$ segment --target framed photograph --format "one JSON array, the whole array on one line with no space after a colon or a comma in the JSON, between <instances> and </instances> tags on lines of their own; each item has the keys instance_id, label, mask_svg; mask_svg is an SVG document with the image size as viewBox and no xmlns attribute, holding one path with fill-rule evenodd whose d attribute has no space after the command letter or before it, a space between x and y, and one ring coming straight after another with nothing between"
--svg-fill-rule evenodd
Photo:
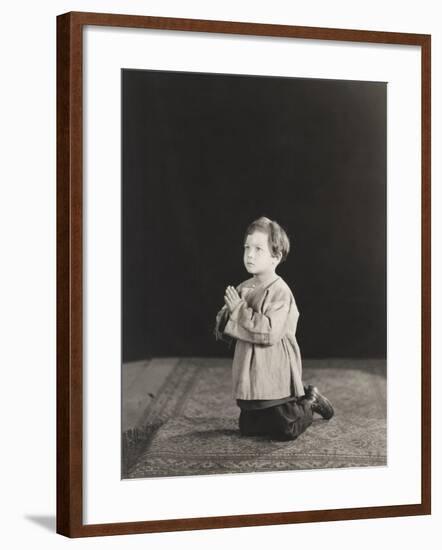
<instances>
[{"instance_id":1,"label":"framed photograph","mask_svg":"<svg viewBox=\"0 0 442 550\"><path fill-rule=\"evenodd\" d=\"M430 239L430 35L74 12L57 18L57 533L77 537L431 514Z\"/></svg>"}]
</instances>

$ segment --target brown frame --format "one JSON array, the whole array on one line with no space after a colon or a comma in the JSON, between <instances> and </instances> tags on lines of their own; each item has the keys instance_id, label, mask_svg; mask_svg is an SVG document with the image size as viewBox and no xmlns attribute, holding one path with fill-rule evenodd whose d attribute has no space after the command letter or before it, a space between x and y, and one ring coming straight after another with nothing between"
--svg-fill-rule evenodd
<instances>
[{"instance_id":1,"label":"brown frame","mask_svg":"<svg viewBox=\"0 0 442 550\"><path fill-rule=\"evenodd\" d=\"M166 18L94 13L71 12L57 17L57 532L69 537L78 537L266 525L402 516L425 515L431 513L431 376L430 370L431 340L431 285L430 120L430 83L431 35L247 23ZM83 504L82 443L83 421L83 384L82 369L83 335L82 329L83 299L82 277L83 261L82 234L82 146L82 60L82 30L85 25L188 31L374 43L421 46L422 136L421 146L422 158L421 181L422 203L422 262L421 266L422 284L422 353L421 357L422 379L421 402L422 424L422 461L421 482L422 492L420 504L243 515L84 525L82 521Z\"/></svg>"}]
</instances>

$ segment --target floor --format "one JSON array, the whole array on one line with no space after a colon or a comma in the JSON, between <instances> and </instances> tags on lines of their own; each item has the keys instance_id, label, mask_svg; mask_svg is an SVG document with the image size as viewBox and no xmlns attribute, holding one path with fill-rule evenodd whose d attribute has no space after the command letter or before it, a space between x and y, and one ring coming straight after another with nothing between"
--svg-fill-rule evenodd
<instances>
[{"instance_id":1,"label":"floor","mask_svg":"<svg viewBox=\"0 0 442 550\"><path fill-rule=\"evenodd\" d=\"M332 400L337 415L329 422L317 417L310 428L295 441L282 443L261 437L245 438L240 436L237 426L238 409L231 394L230 359L221 358L155 358L123 365L122 377L122 477L127 478L232 473L302 469L374 466L385 466L387 462L386 451L386 361L375 359L327 359L302 361L304 383L313 383Z\"/></svg>"}]
</instances>

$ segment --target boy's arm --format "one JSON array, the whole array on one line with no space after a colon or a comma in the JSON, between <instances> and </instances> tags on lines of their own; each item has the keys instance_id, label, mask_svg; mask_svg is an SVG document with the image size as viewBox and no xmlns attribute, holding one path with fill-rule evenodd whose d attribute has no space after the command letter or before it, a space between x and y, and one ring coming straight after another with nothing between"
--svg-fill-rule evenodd
<instances>
[{"instance_id":1,"label":"boy's arm","mask_svg":"<svg viewBox=\"0 0 442 550\"><path fill-rule=\"evenodd\" d=\"M272 345L280 340L283 336L284 329L290 310L290 300L283 296L278 296L274 301L270 302L264 313L260 313L247 306L245 301L241 300L235 308L230 314L230 317L225 327L224 332L234 338L252 343L264 345Z\"/></svg>"},{"instance_id":2,"label":"boy's arm","mask_svg":"<svg viewBox=\"0 0 442 550\"><path fill-rule=\"evenodd\" d=\"M228 323L230 313L227 305L224 305L218 312L216 316L216 320L214 329L213 333L217 341L218 340L222 340L230 344L232 341L232 337L228 335L224 332L227 321ZM242 287L242 284L240 284L236 287L236 291L239 293Z\"/></svg>"}]
</instances>

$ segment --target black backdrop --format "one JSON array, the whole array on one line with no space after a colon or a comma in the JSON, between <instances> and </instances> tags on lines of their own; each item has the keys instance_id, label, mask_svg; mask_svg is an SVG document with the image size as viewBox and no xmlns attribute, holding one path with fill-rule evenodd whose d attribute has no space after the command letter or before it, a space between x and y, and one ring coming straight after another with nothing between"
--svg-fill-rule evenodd
<instances>
[{"instance_id":1,"label":"black backdrop","mask_svg":"<svg viewBox=\"0 0 442 550\"><path fill-rule=\"evenodd\" d=\"M215 342L212 333L215 315L223 303L224 287L236 284L249 277L242 263L243 234L247 225L262 214L283 224L291 239L292 251L277 271L292 288L300 313L297 336L303 357L386 357L386 83L294 78L122 70L122 328L123 362L155 356L220 356L233 353L221 342Z\"/></svg>"}]
</instances>

